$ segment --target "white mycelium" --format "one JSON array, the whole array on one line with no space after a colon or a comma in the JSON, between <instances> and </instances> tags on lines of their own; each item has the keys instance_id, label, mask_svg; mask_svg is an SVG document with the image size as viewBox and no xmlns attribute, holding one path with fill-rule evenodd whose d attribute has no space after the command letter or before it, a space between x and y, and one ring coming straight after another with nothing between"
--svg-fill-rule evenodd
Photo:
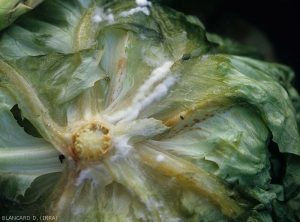
<instances>
[{"instance_id":1,"label":"white mycelium","mask_svg":"<svg viewBox=\"0 0 300 222\"><path fill-rule=\"evenodd\" d=\"M111 9L108 9L106 14L103 9L104 8L97 8L95 11L93 18L92 16L92 21L96 23L98 23L104 21L108 21L109 25L110 24L114 23L114 16L111 12Z\"/></svg>"},{"instance_id":2,"label":"white mycelium","mask_svg":"<svg viewBox=\"0 0 300 222\"><path fill-rule=\"evenodd\" d=\"M84 180L92 179L93 178L90 173L91 173L91 171L88 167L87 169L81 171L77 179L76 178L75 186L77 186L81 185Z\"/></svg>"},{"instance_id":3,"label":"white mycelium","mask_svg":"<svg viewBox=\"0 0 300 222\"><path fill-rule=\"evenodd\" d=\"M161 155L161 154L157 156L156 159L157 162L163 162L165 159L164 155Z\"/></svg>"},{"instance_id":4,"label":"white mycelium","mask_svg":"<svg viewBox=\"0 0 300 222\"><path fill-rule=\"evenodd\" d=\"M165 96L170 88L175 84L176 80L175 76L167 76L170 72L170 68L173 62L167 61L159 67L152 71L150 76L142 85L138 90L130 105L127 109L122 110L106 117L110 123L114 123L118 121L123 122L127 122L136 119L141 111L148 106L153 102L158 100ZM160 83L158 82L163 81Z\"/></svg>"},{"instance_id":5,"label":"white mycelium","mask_svg":"<svg viewBox=\"0 0 300 222\"><path fill-rule=\"evenodd\" d=\"M145 0L136 0L136 4L140 7L152 6L151 5L153 4L149 1Z\"/></svg>"},{"instance_id":6,"label":"white mycelium","mask_svg":"<svg viewBox=\"0 0 300 222\"><path fill-rule=\"evenodd\" d=\"M121 12L119 15L123 17L127 17L133 14L138 12L142 12L146 15L150 15L150 11L147 7L147 6L151 6L152 4L152 3L146 0L136 0L137 7L135 8L133 8L128 11Z\"/></svg>"}]
</instances>

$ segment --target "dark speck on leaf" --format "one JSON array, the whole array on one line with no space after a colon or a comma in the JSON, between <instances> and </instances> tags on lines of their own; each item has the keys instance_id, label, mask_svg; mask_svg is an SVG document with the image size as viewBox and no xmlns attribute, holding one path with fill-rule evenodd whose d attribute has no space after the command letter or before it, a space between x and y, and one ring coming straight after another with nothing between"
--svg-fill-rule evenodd
<instances>
[{"instance_id":1,"label":"dark speck on leaf","mask_svg":"<svg viewBox=\"0 0 300 222\"><path fill-rule=\"evenodd\" d=\"M110 83L110 77L105 77L104 79L108 85L109 81Z\"/></svg>"},{"instance_id":2,"label":"dark speck on leaf","mask_svg":"<svg viewBox=\"0 0 300 222\"><path fill-rule=\"evenodd\" d=\"M59 159L62 164L64 162L62 161L66 158L65 157L64 155L59 155Z\"/></svg>"},{"instance_id":3,"label":"dark speck on leaf","mask_svg":"<svg viewBox=\"0 0 300 222\"><path fill-rule=\"evenodd\" d=\"M189 60L190 58L190 54L185 54L182 56L182 60Z\"/></svg>"}]
</instances>

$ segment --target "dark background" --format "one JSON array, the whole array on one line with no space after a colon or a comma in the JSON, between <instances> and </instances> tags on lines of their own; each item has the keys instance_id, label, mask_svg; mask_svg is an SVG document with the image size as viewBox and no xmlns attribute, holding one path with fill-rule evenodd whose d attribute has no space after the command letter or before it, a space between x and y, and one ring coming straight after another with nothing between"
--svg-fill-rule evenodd
<instances>
[{"instance_id":1,"label":"dark background","mask_svg":"<svg viewBox=\"0 0 300 222\"><path fill-rule=\"evenodd\" d=\"M245 44L253 44L264 50L262 46L266 46L268 51L271 46L273 51L268 53L266 60L273 62L278 62L289 66L294 70L296 78L293 85L300 91L300 38L300 0L214 0L189 0L185 1L173 0L162 0L162 3L184 13L198 16L205 26L207 31L216 33L233 38Z\"/></svg>"}]
</instances>

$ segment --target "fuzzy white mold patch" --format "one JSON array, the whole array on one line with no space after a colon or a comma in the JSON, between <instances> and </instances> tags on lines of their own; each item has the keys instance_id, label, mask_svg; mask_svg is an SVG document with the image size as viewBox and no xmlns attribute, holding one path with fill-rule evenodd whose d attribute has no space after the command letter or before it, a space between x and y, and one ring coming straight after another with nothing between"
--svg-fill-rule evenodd
<instances>
[{"instance_id":1,"label":"fuzzy white mold patch","mask_svg":"<svg viewBox=\"0 0 300 222\"><path fill-rule=\"evenodd\" d=\"M159 67L152 71L149 78L141 85L132 101L130 106L127 108L119 111L107 117L107 118L110 123L114 123L118 121L122 122L126 122L131 121L136 119L141 111L150 105L155 101L159 100L167 95L169 89L174 85L177 80L175 76L167 76L170 72L170 68L174 62L167 61Z\"/></svg>"},{"instance_id":2,"label":"fuzzy white mold patch","mask_svg":"<svg viewBox=\"0 0 300 222\"><path fill-rule=\"evenodd\" d=\"M116 136L116 134L112 141L113 143L113 147L115 147L115 149L116 153L112 156L111 156L110 160L113 161L117 160L119 158L125 158L133 147L132 146L128 144L128 142L130 138L130 136L128 135Z\"/></svg>"},{"instance_id":3,"label":"fuzzy white mold patch","mask_svg":"<svg viewBox=\"0 0 300 222\"><path fill-rule=\"evenodd\" d=\"M119 15L122 17L127 17L132 15L138 12L142 12L146 15L150 15L150 10L147 8L153 5L152 4L150 1L144 0L136 0L137 7L135 8L133 8L127 11L121 12Z\"/></svg>"},{"instance_id":4,"label":"fuzzy white mold patch","mask_svg":"<svg viewBox=\"0 0 300 222\"><path fill-rule=\"evenodd\" d=\"M158 156L157 154L156 161L157 162L163 162L165 160L165 156L161 154L159 154Z\"/></svg>"},{"instance_id":5,"label":"fuzzy white mold patch","mask_svg":"<svg viewBox=\"0 0 300 222\"><path fill-rule=\"evenodd\" d=\"M96 8L96 9L93 15L92 20L93 22L98 23L99 23L103 21L108 21L109 24L113 24L114 22L114 15L112 13L111 9L108 9L106 13L104 12L103 8Z\"/></svg>"},{"instance_id":6,"label":"fuzzy white mold patch","mask_svg":"<svg viewBox=\"0 0 300 222\"><path fill-rule=\"evenodd\" d=\"M77 186L81 185L84 180L92 179L91 171L88 167L87 169L81 171L77 179L76 178L75 186Z\"/></svg>"},{"instance_id":7,"label":"fuzzy white mold patch","mask_svg":"<svg viewBox=\"0 0 300 222\"><path fill-rule=\"evenodd\" d=\"M152 6L152 3L150 1L144 0L136 0L136 4L140 7Z\"/></svg>"},{"instance_id":8,"label":"fuzzy white mold patch","mask_svg":"<svg viewBox=\"0 0 300 222\"><path fill-rule=\"evenodd\" d=\"M153 138L158 135L162 134L169 129L163 125L161 121L156 120L152 118L146 118L142 119L135 120L127 123L117 123L114 128L112 140L112 145L115 149L115 153L111 158L111 160L117 159L120 157L126 157L133 148L133 144L137 142L145 139L149 139Z\"/></svg>"}]
</instances>

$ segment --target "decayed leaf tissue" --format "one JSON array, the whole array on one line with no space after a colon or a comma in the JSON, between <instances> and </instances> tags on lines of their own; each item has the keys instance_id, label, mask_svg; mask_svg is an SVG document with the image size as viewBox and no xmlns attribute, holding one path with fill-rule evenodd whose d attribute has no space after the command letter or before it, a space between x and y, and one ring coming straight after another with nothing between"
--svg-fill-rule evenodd
<instances>
[{"instance_id":1,"label":"decayed leaf tissue","mask_svg":"<svg viewBox=\"0 0 300 222\"><path fill-rule=\"evenodd\" d=\"M0 215L9 219L15 216L43 216L44 221L55 218L59 221L270 221L297 221L287 203L297 195L300 185L300 124L299 95L292 85L293 71L287 66L258 60L255 51L206 31L203 25L197 18L177 12L158 3L144 0L130 1L81 0L19 1L1 1L0 6L0 125Z\"/></svg>"}]
</instances>

